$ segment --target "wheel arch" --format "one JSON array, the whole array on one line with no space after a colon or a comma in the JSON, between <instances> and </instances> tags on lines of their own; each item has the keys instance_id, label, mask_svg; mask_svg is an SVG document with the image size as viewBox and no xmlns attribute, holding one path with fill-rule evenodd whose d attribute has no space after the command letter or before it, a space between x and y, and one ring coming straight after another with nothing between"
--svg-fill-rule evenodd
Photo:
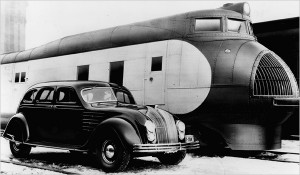
<instances>
[{"instance_id":1,"label":"wheel arch","mask_svg":"<svg viewBox=\"0 0 300 175\"><path fill-rule=\"evenodd\" d=\"M121 118L111 118L104 121L100 124L97 126L92 135L89 142L90 148L94 149L97 143L98 139L106 135L102 133L107 133L108 131L113 132L118 137L125 148L129 148L133 146L134 144L138 144L142 143L142 139L140 138L139 133L134 127L131 123Z\"/></svg>"},{"instance_id":2,"label":"wheel arch","mask_svg":"<svg viewBox=\"0 0 300 175\"><path fill-rule=\"evenodd\" d=\"M22 113L17 113L10 119L4 132L3 135L4 138L14 141L25 142L28 140L30 135L29 128L27 121L25 117ZM19 127L20 129L21 130L16 130L15 127ZM22 131L20 133L16 132L18 131Z\"/></svg>"}]
</instances>

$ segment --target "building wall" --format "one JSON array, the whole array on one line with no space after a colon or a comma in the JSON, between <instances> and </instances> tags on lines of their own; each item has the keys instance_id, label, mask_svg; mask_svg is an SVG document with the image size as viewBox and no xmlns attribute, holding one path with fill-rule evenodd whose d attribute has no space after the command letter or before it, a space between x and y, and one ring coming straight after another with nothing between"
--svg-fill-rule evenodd
<instances>
[{"instance_id":1,"label":"building wall","mask_svg":"<svg viewBox=\"0 0 300 175\"><path fill-rule=\"evenodd\" d=\"M1 8L0 21L0 54L3 53L13 52L18 51L25 50L25 34L26 16L26 12L27 2L25 1L1 1L0 4Z\"/></svg>"}]
</instances>

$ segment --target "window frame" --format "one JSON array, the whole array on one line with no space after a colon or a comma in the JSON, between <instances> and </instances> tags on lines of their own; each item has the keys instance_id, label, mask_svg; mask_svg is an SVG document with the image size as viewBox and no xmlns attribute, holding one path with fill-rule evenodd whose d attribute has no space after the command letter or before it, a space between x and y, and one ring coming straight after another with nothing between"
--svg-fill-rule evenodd
<instances>
[{"instance_id":1,"label":"window frame","mask_svg":"<svg viewBox=\"0 0 300 175\"><path fill-rule=\"evenodd\" d=\"M34 104L35 103L35 99L39 91L39 88L32 88L34 89L29 89L25 94L23 97L23 98L21 102L21 104ZM30 96L34 95L32 101L28 101L24 102L25 98L25 97L29 92L33 92L31 91L36 91L30 94L32 95Z\"/></svg>"},{"instance_id":2,"label":"window frame","mask_svg":"<svg viewBox=\"0 0 300 175\"><path fill-rule=\"evenodd\" d=\"M225 22L225 17L221 16L217 17L204 17L194 18L193 21L193 25L191 25L192 29L192 33L196 34L209 33L220 33L225 32L225 24L224 20ZM201 20L202 19L219 19L220 21L220 30L218 31L202 31L196 30L196 22L197 20Z\"/></svg>"},{"instance_id":3,"label":"window frame","mask_svg":"<svg viewBox=\"0 0 300 175\"><path fill-rule=\"evenodd\" d=\"M225 27L226 25L226 32L236 34L246 35L250 35L250 33L248 27L247 20L236 18L231 18L227 17L226 20ZM229 31L229 20L236 21L240 21L244 22L245 26L246 33L245 31L245 33L241 33L232 31Z\"/></svg>"},{"instance_id":4,"label":"window frame","mask_svg":"<svg viewBox=\"0 0 300 175\"><path fill-rule=\"evenodd\" d=\"M136 104L135 100L132 94L128 91L117 88L112 88L114 93L116 97L118 102L120 103L127 104ZM118 101L117 94L118 92L122 92L123 94L123 96L124 102L122 102ZM131 99L132 101L132 103L127 103L125 102L125 98L124 94L126 94L130 101Z\"/></svg>"},{"instance_id":5,"label":"window frame","mask_svg":"<svg viewBox=\"0 0 300 175\"><path fill-rule=\"evenodd\" d=\"M56 87L46 86L48 87L42 87L39 89L35 98L35 103L38 104L53 104L55 97L55 95ZM47 89L53 89L53 93L52 100L50 101L41 101L37 100L41 97L43 91Z\"/></svg>"},{"instance_id":6,"label":"window frame","mask_svg":"<svg viewBox=\"0 0 300 175\"><path fill-rule=\"evenodd\" d=\"M163 56L153 56L155 57L151 57L151 67L150 71L152 72L156 72L163 71ZM156 63L154 66L153 62L153 59L160 59L160 64L159 68L160 68L158 71L157 66ZM155 67L155 71L154 69Z\"/></svg>"},{"instance_id":7,"label":"window frame","mask_svg":"<svg viewBox=\"0 0 300 175\"><path fill-rule=\"evenodd\" d=\"M15 72L14 77L14 83L26 83L27 79L27 75L26 77L27 73L26 71L22 71L20 72ZM23 82L22 80L22 75L24 75L23 81L24 80ZM17 76L18 74L18 78Z\"/></svg>"},{"instance_id":8,"label":"window frame","mask_svg":"<svg viewBox=\"0 0 300 175\"><path fill-rule=\"evenodd\" d=\"M54 98L56 100L54 100L56 104L60 105L60 104L62 105L67 104L71 105L75 105L79 104L78 95L76 91L73 87L69 86L59 86L61 87L57 87L55 91ZM75 96L74 100L76 101L62 102L58 101L59 99L59 94L60 96L59 91L61 89L71 89L71 92L72 90Z\"/></svg>"}]
</instances>

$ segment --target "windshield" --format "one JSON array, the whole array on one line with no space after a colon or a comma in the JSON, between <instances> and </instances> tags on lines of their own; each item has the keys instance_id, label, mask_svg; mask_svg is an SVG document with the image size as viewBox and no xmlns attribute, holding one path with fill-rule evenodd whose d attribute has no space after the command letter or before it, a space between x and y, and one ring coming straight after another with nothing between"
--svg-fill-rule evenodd
<instances>
[{"instance_id":1,"label":"windshield","mask_svg":"<svg viewBox=\"0 0 300 175\"><path fill-rule=\"evenodd\" d=\"M94 88L90 88L84 89L81 91L81 95L85 102L90 103L100 102L117 101L117 99L114 94L111 88L109 87L96 87Z\"/></svg>"},{"instance_id":2,"label":"windshield","mask_svg":"<svg viewBox=\"0 0 300 175\"><path fill-rule=\"evenodd\" d=\"M221 31L221 19L217 18L213 18L211 19L196 19L195 26L195 31L198 32L216 31Z\"/></svg>"},{"instance_id":3,"label":"windshield","mask_svg":"<svg viewBox=\"0 0 300 175\"><path fill-rule=\"evenodd\" d=\"M228 32L232 32L236 33L247 34L246 23L246 21L233 19L228 19L227 23L228 27Z\"/></svg>"}]
</instances>

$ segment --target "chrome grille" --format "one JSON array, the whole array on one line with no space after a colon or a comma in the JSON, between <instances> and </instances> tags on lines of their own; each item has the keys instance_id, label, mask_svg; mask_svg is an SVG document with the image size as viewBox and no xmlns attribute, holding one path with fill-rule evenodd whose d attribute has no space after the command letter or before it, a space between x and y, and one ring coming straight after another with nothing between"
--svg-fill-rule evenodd
<instances>
[{"instance_id":1,"label":"chrome grille","mask_svg":"<svg viewBox=\"0 0 300 175\"><path fill-rule=\"evenodd\" d=\"M277 59L272 53L265 53L260 59L256 70L253 88L253 95L256 96L286 96L293 95L293 90L292 86L291 81L286 70L279 60L280 58Z\"/></svg>"},{"instance_id":2,"label":"chrome grille","mask_svg":"<svg viewBox=\"0 0 300 175\"><path fill-rule=\"evenodd\" d=\"M163 112L160 113L156 110L152 108L148 107L148 110L146 114L154 123L156 127L157 143L176 143L178 142L178 138L177 129L175 123L174 118L167 113L163 113Z\"/></svg>"}]
</instances>

